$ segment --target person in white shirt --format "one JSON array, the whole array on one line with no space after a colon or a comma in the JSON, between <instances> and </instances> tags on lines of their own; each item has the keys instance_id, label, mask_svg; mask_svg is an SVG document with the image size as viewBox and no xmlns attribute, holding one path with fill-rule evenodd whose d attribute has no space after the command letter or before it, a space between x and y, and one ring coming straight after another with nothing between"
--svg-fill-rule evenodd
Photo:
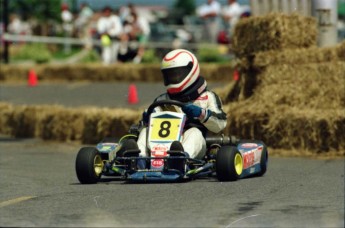
<instances>
[{"instance_id":1,"label":"person in white shirt","mask_svg":"<svg viewBox=\"0 0 345 228\"><path fill-rule=\"evenodd\" d=\"M215 0L207 0L207 2L199 7L198 7L196 12L198 16L202 18L204 20L206 40L210 42L214 43L217 41L217 37L219 30L219 16L221 12L221 6L219 2Z\"/></svg>"},{"instance_id":2,"label":"person in white shirt","mask_svg":"<svg viewBox=\"0 0 345 228\"><path fill-rule=\"evenodd\" d=\"M102 60L105 65L116 63L118 54L119 47L119 43L123 34L123 27L120 19L117 15L113 14L110 7L106 7L102 10L103 14L99 19L97 23L97 31L101 39L102 49Z\"/></svg>"},{"instance_id":3,"label":"person in white shirt","mask_svg":"<svg viewBox=\"0 0 345 228\"><path fill-rule=\"evenodd\" d=\"M64 36L67 37L71 37L73 32L73 15L69 10L69 8L67 4L65 2L61 7L62 13L61 11L62 27L64 32ZM70 53L71 51L71 45L70 43L66 41L64 44L64 52L66 53Z\"/></svg>"},{"instance_id":4,"label":"person in white shirt","mask_svg":"<svg viewBox=\"0 0 345 228\"><path fill-rule=\"evenodd\" d=\"M148 22L145 18L140 16L136 12L132 12L130 16L128 16L125 22L124 27L124 31L126 35L125 42L121 42L121 47L119 53L119 60L124 62L131 61L135 63L140 63L144 53L146 43L149 37L150 33L150 27Z\"/></svg>"},{"instance_id":5,"label":"person in white shirt","mask_svg":"<svg viewBox=\"0 0 345 228\"><path fill-rule=\"evenodd\" d=\"M229 29L229 36L231 37L233 34L236 23L238 22L241 17L243 10L240 4L235 0L228 0L228 4L223 8L222 12L222 16L225 22L227 22L227 25Z\"/></svg>"},{"instance_id":6,"label":"person in white shirt","mask_svg":"<svg viewBox=\"0 0 345 228\"><path fill-rule=\"evenodd\" d=\"M80 7L80 11L78 16L75 21L75 25L78 33L78 36L82 38L86 36L87 36L87 28L90 21L93 15L94 14L92 9L89 7L87 3L82 3Z\"/></svg>"}]
</instances>

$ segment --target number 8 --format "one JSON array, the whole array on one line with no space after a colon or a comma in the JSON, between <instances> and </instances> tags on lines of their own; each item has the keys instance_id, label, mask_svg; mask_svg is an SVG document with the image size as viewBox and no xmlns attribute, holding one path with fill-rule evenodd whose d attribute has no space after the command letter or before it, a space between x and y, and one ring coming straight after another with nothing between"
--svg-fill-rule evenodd
<instances>
[{"instance_id":1,"label":"number 8","mask_svg":"<svg viewBox=\"0 0 345 228\"><path fill-rule=\"evenodd\" d=\"M171 122L167 121L163 121L160 125L160 129L161 128L159 132L158 133L159 136L163 138L168 137L170 133Z\"/></svg>"}]
</instances>

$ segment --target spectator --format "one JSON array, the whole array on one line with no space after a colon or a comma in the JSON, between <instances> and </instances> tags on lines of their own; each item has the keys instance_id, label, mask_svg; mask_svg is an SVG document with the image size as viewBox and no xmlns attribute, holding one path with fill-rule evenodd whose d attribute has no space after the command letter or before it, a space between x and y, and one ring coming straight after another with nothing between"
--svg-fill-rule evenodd
<instances>
[{"instance_id":1,"label":"spectator","mask_svg":"<svg viewBox=\"0 0 345 228\"><path fill-rule=\"evenodd\" d=\"M148 21L143 17L138 16L136 12L132 12L130 16L127 19L124 26L124 30L126 35L121 44L121 47L119 55L119 60L124 61L122 62L132 61L135 63L140 63L144 53L146 43L150 34L150 29Z\"/></svg>"},{"instance_id":2,"label":"spectator","mask_svg":"<svg viewBox=\"0 0 345 228\"><path fill-rule=\"evenodd\" d=\"M21 20L17 15L13 14L10 17L10 22L8 26L8 32L12 34L21 35L30 35L32 34L32 30L30 24L27 22Z\"/></svg>"},{"instance_id":3,"label":"spectator","mask_svg":"<svg viewBox=\"0 0 345 228\"><path fill-rule=\"evenodd\" d=\"M119 15L122 22L125 23L131 15L132 13L136 13L136 9L134 5L135 4L129 3L128 5L120 8L120 10Z\"/></svg>"},{"instance_id":4,"label":"spectator","mask_svg":"<svg viewBox=\"0 0 345 228\"><path fill-rule=\"evenodd\" d=\"M235 0L228 0L228 1L227 5L223 8L222 12L222 16L228 28L228 32L230 37L232 37L234 30L236 24L240 18L243 11L239 3Z\"/></svg>"},{"instance_id":5,"label":"spectator","mask_svg":"<svg viewBox=\"0 0 345 228\"><path fill-rule=\"evenodd\" d=\"M65 38L66 37L72 37L73 27L72 20L73 22L73 16L71 12L70 12L67 4L65 3L63 3L61 7L62 13L61 11L62 26ZM64 52L66 53L70 53L71 51L71 44L66 41L64 45Z\"/></svg>"},{"instance_id":6,"label":"spectator","mask_svg":"<svg viewBox=\"0 0 345 228\"><path fill-rule=\"evenodd\" d=\"M73 19L73 15L72 14L69 10L69 8L67 4L65 2L61 7L62 13L61 11L62 26L65 33L66 34L71 35L72 33L73 27L72 23Z\"/></svg>"},{"instance_id":7,"label":"spectator","mask_svg":"<svg viewBox=\"0 0 345 228\"><path fill-rule=\"evenodd\" d=\"M221 7L220 3L216 0L207 0L207 2L199 7L197 9L197 15L203 19L205 28L204 32L206 33L205 36L207 41L214 43L217 41L217 37L219 29L219 15L221 11Z\"/></svg>"},{"instance_id":8,"label":"spectator","mask_svg":"<svg viewBox=\"0 0 345 228\"><path fill-rule=\"evenodd\" d=\"M86 36L87 34L86 35L88 25L93 15L93 10L89 7L87 3L82 3L80 7L80 11L78 16L75 22L76 27L78 35L78 36L82 38Z\"/></svg>"},{"instance_id":9,"label":"spectator","mask_svg":"<svg viewBox=\"0 0 345 228\"><path fill-rule=\"evenodd\" d=\"M119 42L122 37L123 33L123 27L120 20L119 16L112 14L111 8L107 6L103 9L102 14L97 23L97 32L101 39L102 47L102 57L103 63L107 65L113 63L117 63L117 58L119 47Z\"/></svg>"}]
</instances>

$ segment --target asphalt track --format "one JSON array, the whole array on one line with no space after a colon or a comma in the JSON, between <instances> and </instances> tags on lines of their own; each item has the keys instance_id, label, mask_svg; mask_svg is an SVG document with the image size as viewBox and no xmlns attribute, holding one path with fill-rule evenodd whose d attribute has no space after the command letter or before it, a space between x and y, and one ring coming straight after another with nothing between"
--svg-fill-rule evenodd
<instances>
[{"instance_id":1,"label":"asphalt track","mask_svg":"<svg viewBox=\"0 0 345 228\"><path fill-rule=\"evenodd\" d=\"M344 227L344 159L319 160L303 158L270 158L267 174L263 177L242 179L236 182L219 182L215 178L201 179L185 183L163 184L129 184L119 180L104 179L96 185L80 185L75 174L74 165L77 152L82 145L42 141L38 139L15 139L0 135L0 226L21 227L25 226L36 227L161 227ZM59 104L72 107L79 106L138 107L147 105L162 89L159 84L137 84L140 103L134 106L127 103L128 83L99 83L95 84L66 84L42 85L32 88L22 85L0 85L0 100L18 104Z\"/></svg>"},{"instance_id":2,"label":"asphalt track","mask_svg":"<svg viewBox=\"0 0 345 228\"><path fill-rule=\"evenodd\" d=\"M97 227L199 227L344 227L344 160L317 160L298 158L270 158L268 172L262 177L244 179L234 182L219 182L216 178L200 179L185 183L162 184L131 184L106 178L96 185L82 185L78 183L74 168L76 155L81 145L46 142L36 139L14 139L0 135L0 167L1 179L0 202L0 226L21 227L25 226L52 227L86 226Z\"/></svg>"}]
</instances>

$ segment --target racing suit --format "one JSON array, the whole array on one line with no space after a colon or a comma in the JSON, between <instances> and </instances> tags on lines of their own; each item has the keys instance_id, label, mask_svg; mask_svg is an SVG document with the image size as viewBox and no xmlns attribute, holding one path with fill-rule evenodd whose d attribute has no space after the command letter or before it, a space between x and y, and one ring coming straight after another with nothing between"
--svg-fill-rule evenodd
<instances>
[{"instance_id":1,"label":"racing suit","mask_svg":"<svg viewBox=\"0 0 345 228\"><path fill-rule=\"evenodd\" d=\"M226 114L222 109L222 105L220 99L215 93L208 90L206 81L200 76L199 79L189 88L181 94L172 94L166 93L162 94L155 99L155 101L166 100L177 100L184 103L190 103L200 107L204 110L206 110L205 115L201 120L197 119L187 118L183 135L182 136L182 144L185 152L187 152L191 158L201 159L205 156L206 150L206 144L205 137L208 131L218 133L224 129L227 123ZM140 133L137 143L140 150L141 151L140 156L144 157L148 156L146 148L146 127Z\"/></svg>"}]
</instances>

